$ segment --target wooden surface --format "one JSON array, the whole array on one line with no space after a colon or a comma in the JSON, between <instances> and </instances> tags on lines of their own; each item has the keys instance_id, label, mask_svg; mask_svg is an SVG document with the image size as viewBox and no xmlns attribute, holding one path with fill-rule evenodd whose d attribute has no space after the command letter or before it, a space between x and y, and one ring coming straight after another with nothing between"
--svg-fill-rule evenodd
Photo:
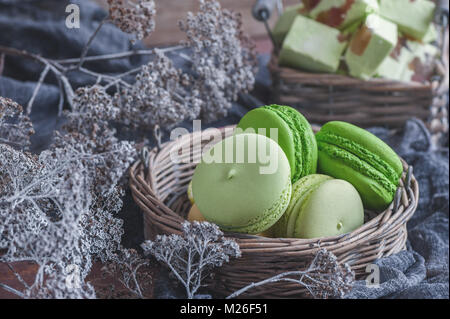
<instances>
[{"instance_id":1,"label":"wooden surface","mask_svg":"<svg viewBox=\"0 0 450 319\"><path fill-rule=\"evenodd\" d=\"M184 39L184 35L178 28L177 22L185 17L187 12L191 11L195 12L198 8L198 0L156 0L157 13L156 24L156 30L150 37L145 40L145 43L150 46L156 46L172 44ZM256 0L220 0L221 3L224 8L231 9L241 13L243 18L243 27L246 33L250 35L255 40L259 52L270 52L271 46L264 25L253 18L251 10ZM290 5L298 3L300 0L283 0L284 5ZM277 14L274 12L270 21L272 27L276 21ZM106 8L107 7L106 0L94 0Z\"/></svg>"}]
</instances>

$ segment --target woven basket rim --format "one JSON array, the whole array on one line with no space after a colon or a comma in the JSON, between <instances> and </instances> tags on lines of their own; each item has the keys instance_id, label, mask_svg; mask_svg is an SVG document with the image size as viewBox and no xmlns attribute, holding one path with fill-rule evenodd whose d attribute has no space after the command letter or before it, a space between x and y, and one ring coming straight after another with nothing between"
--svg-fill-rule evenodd
<instances>
[{"instance_id":1,"label":"woven basket rim","mask_svg":"<svg viewBox=\"0 0 450 319\"><path fill-rule=\"evenodd\" d=\"M366 241L384 231L397 229L408 221L416 210L418 204L419 186L410 166L402 159L404 171L398 192L401 196L396 196L397 202L393 201L386 210L378 214L359 228L349 233L337 236L308 239L294 238L270 238L252 235L225 232L225 236L236 240L243 250L256 252L263 249L265 245L276 251L278 247L282 251L283 247L302 246L311 246L311 251L325 247L338 248L345 244L357 244L362 241ZM152 149L148 155L148 176L150 180L144 176L144 166L142 160L135 162L130 169L130 185L133 197L135 201L145 214L151 214L148 207L157 207L163 211L163 216L152 216L153 222L165 224L171 228L171 233L181 234L181 225L185 220L166 205L163 200L158 199L158 190L155 190L153 168L168 150L177 145L191 140L204 131L184 135L180 139L162 144L160 149L156 147ZM381 228L371 229L378 224L389 225ZM226 128L231 128L235 126L228 126L218 129L223 133ZM399 209L393 213L394 206ZM409 181L409 185L405 185L405 181ZM313 126L316 131L317 126Z\"/></svg>"}]
</instances>

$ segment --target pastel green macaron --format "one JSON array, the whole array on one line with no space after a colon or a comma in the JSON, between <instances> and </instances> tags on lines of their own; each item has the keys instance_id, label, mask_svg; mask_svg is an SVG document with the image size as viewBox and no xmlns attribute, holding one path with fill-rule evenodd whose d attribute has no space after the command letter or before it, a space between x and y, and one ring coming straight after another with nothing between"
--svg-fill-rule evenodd
<instances>
[{"instance_id":1,"label":"pastel green macaron","mask_svg":"<svg viewBox=\"0 0 450 319\"><path fill-rule=\"evenodd\" d=\"M319 172L330 176L348 181L357 189L361 197L366 208L379 211L385 209L393 200L403 169L401 161L397 154L386 144L380 139L368 131L351 124L343 122L335 121L324 125L316 135L319 150L318 167Z\"/></svg>"},{"instance_id":2,"label":"pastel green macaron","mask_svg":"<svg viewBox=\"0 0 450 319\"><path fill-rule=\"evenodd\" d=\"M313 238L335 236L347 233L356 229L362 225L364 221L364 210L362 201L356 189L349 183L343 180L334 179L329 176L317 174L313 174L302 178L293 185L293 191L290 203L284 215L273 228L277 236L291 238Z\"/></svg>"},{"instance_id":3,"label":"pastel green macaron","mask_svg":"<svg viewBox=\"0 0 450 319\"><path fill-rule=\"evenodd\" d=\"M317 168L317 160L318 154L316 141L311 126L302 114L292 107L276 105L271 105L254 109L247 113L241 120L237 126L236 132L253 130L253 132L264 135L273 139L278 143L285 153L291 167L292 179L292 184L304 176L315 173ZM273 133L276 129L276 135Z\"/></svg>"},{"instance_id":4,"label":"pastel green macaron","mask_svg":"<svg viewBox=\"0 0 450 319\"><path fill-rule=\"evenodd\" d=\"M201 161L195 170L192 181L192 192L195 202L205 219L216 224L225 231L253 234L261 233L275 224L285 211L289 203L291 191L290 165L284 152L276 142L262 135L244 133L229 137L218 143L202 155Z\"/></svg>"}]
</instances>

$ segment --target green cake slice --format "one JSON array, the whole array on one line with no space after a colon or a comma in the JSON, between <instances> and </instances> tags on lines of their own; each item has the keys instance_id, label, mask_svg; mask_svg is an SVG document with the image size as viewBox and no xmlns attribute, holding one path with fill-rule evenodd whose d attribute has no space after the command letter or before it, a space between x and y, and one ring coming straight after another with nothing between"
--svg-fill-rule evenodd
<instances>
[{"instance_id":1,"label":"green cake slice","mask_svg":"<svg viewBox=\"0 0 450 319\"><path fill-rule=\"evenodd\" d=\"M351 41L345 55L345 60L349 70L350 75L367 80L377 73L376 72L381 64L397 45L398 33L397 26L393 23L384 19L376 14L370 14L360 29L356 32Z\"/></svg>"},{"instance_id":2,"label":"green cake slice","mask_svg":"<svg viewBox=\"0 0 450 319\"><path fill-rule=\"evenodd\" d=\"M277 44L281 46L295 19L301 12L301 11L304 6L302 2L300 4L293 6L287 7L283 13L279 18L272 32L274 38Z\"/></svg>"},{"instance_id":3,"label":"green cake slice","mask_svg":"<svg viewBox=\"0 0 450 319\"><path fill-rule=\"evenodd\" d=\"M286 37L281 50L279 58L279 65L302 69L315 72L323 72L332 73L336 72L339 66L341 56L348 43L342 39L339 30L330 27L308 18L301 16L297 16L289 32Z\"/></svg>"},{"instance_id":4,"label":"green cake slice","mask_svg":"<svg viewBox=\"0 0 450 319\"><path fill-rule=\"evenodd\" d=\"M426 34L433 19L436 5L432 1L424 0L379 0L380 8L380 15L397 24L400 31L416 39L422 39Z\"/></svg>"},{"instance_id":5,"label":"green cake slice","mask_svg":"<svg viewBox=\"0 0 450 319\"><path fill-rule=\"evenodd\" d=\"M311 8L308 15L317 21L341 30L356 22L361 21L370 13L377 12L378 10L378 4L377 0L322 0L313 2L315 3L310 5Z\"/></svg>"}]
</instances>

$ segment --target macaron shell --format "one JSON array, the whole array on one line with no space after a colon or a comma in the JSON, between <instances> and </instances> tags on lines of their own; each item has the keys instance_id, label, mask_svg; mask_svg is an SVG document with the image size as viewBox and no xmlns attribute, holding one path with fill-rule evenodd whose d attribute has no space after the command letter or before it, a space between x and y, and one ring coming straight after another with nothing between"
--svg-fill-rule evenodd
<instances>
[{"instance_id":1,"label":"macaron shell","mask_svg":"<svg viewBox=\"0 0 450 319\"><path fill-rule=\"evenodd\" d=\"M328 180L331 180L332 178L328 176L319 174L312 174L314 175L309 175L302 178L293 185L293 190L291 200L287 209L285 213L277 224L277 234L281 237L286 237L290 238L294 237L295 221L297 220L299 211L298 207L302 205L310 193L322 183Z\"/></svg>"},{"instance_id":2,"label":"macaron shell","mask_svg":"<svg viewBox=\"0 0 450 319\"><path fill-rule=\"evenodd\" d=\"M358 191L366 208L378 211L385 209L393 200L395 194L381 186L377 181L372 178L365 175L371 169L368 166L365 174L355 170L344 162L336 160L336 158L330 156L325 152L319 151L319 169L322 173L331 175L336 178L345 180L351 183Z\"/></svg>"},{"instance_id":3,"label":"macaron shell","mask_svg":"<svg viewBox=\"0 0 450 319\"><path fill-rule=\"evenodd\" d=\"M353 184L359 192L366 207L370 209L379 210L385 209L393 199L403 170L402 164L397 154L386 144L376 136L365 130L348 123L335 121L325 124L322 128L316 135L319 150L318 169L321 173L329 175L337 178L346 180Z\"/></svg>"},{"instance_id":4,"label":"macaron shell","mask_svg":"<svg viewBox=\"0 0 450 319\"><path fill-rule=\"evenodd\" d=\"M191 180L188 186L187 192L188 198L191 204L193 205L195 203L192 191L192 180Z\"/></svg>"},{"instance_id":5,"label":"macaron shell","mask_svg":"<svg viewBox=\"0 0 450 319\"><path fill-rule=\"evenodd\" d=\"M206 220L196 205L194 204L191 208L188 215L187 220L191 222L197 221L200 222L206 221Z\"/></svg>"},{"instance_id":6,"label":"macaron shell","mask_svg":"<svg viewBox=\"0 0 450 319\"><path fill-rule=\"evenodd\" d=\"M313 191L303 206L296 222L296 226L294 235L298 238L312 238L336 236L350 232L363 225L364 221L364 213L363 204L357 190L348 182L341 180L334 179L321 183L319 187Z\"/></svg>"},{"instance_id":7,"label":"macaron shell","mask_svg":"<svg viewBox=\"0 0 450 319\"><path fill-rule=\"evenodd\" d=\"M319 139L321 135L330 134L336 135L351 141L358 145L362 148L367 150L367 152L374 154L391 167L399 178L403 171L403 167L400 159L393 149L390 147L383 141L373 134L366 130L349 123L338 121L333 121L325 124L315 136Z\"/></svg>"},{"instance_id":8,"label":"macaron shell","mask_svg":"<svg viewBox=\"0 0 450 319\"><path fill-rule=\"evenodd\" d=\"M291 193L290 168L289 163L284 153L276 142L262 135L254 134L239 134L228 138L212 147L202 158L202 162L196 168L192 181L192 188L195 202L205 219L216 224L224 230L229 231L256 234L268 229L281 217L289 203ZM233 146L237 149L249 149L251 145L256 145L256 154L259 154L260 147L265 147L265 154L269 154L272 165L276 165L276 170L271 174L262 174L260 169L268 165L259 162L253 163L247 159L241 163L234 158L230 164L225 161L226 144ZM204 161L210 156L217 152L222 154L222 162L219 163Z\"/></svg>"},{"instance_id":9,"label":"macaron shell","mask_svg":"<svg viewBox=\"0 0 450 319\"><path fill-rule=\"evenodd\" d=\"M294 142L296 146L296 173L293 177L294 182L295 181L304 176L315 173L317 169L317 158L318 160L317 144L314 133L311 126L304 116L296 110L288 106L271 105L264 107L274 111L286 122L293 132Z\"/></svg>"},{"instance_id":10,"label":"macaron shell","mask_svg":"<svg viewBox=\"0 0 450 319\"><path fill-rule=\"evenodd\" d=\"M295 175L296 165L296 145L295 147L293 132L286 122L271 110L263 107L250 110L241 120L237 126L236 132L240 133L239 129L243 130L245 134L252 131L255 133L264 135L275 140L280 146L284 152L287 158L291 168L291 173ZM276 140L271 134L269 129L274 128L278 129L278 134ZM258 129L265 129L265 135L263 131Z\"/></svg>"}]
</instances>

